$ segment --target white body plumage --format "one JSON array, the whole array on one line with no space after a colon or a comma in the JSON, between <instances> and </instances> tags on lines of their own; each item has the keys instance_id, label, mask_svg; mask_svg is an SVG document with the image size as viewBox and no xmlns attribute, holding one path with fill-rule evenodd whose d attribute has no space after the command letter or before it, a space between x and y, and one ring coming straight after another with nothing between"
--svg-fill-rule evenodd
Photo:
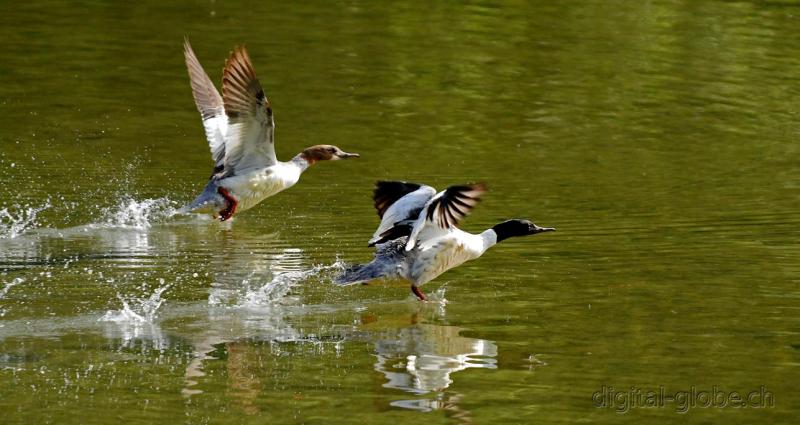
<instances>
[{"instance_id":1,"label":"white body plumage","mask_svg":"<svg viewBox=\"0 0 800 425\"><path fill-rule=\"evenodd\" d=\"M229 190L230 193L238 199L238 210L242 211L251 208L267 198L293 186L298 182L302 173L307 167L300 166L300 161L278 162L268 167L253 170L229 177L221 181L219 185Z\"/></svg>"},{"instance_id":2,"label":"white body plumage","mask_svg":"<svg viewBox=\"0 0 800 425\"><path fill-rule=\"evenodd\" d=\"M456 228L450 228L445 235L422 241L406 255L406 261L399 266L399 274L416 286L420 286L434 279L445 272L466 262L480 257L487 249L496 244L497 239L494 231L490 229L478 235L469 233Z\"/></svg>"}]
</instances>

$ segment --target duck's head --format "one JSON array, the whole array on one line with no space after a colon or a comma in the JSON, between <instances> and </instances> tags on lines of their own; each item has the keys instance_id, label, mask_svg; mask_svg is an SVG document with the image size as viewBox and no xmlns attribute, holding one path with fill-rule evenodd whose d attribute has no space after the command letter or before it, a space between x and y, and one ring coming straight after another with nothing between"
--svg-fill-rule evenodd
<instances>
[{"instance_id":1,"label":"duck's head","mask_svg":"<svg viewBox=\"0 0 800 425\"><path fill-rule=\"evenodd\" d=\"M518 219L513 219L497 224L492 228L497 235L497 242L499 242L510 237L533 235L544 232L555 231L555 228L545 227L541 227L530 221Z\"/></svg>"},{"instance_id":2,"label":"duck's head","mask_svg":"<svg viewBox=\"0 0 800 425\"><path fill-rule=\"evenodd\" d=\"M336 160L352 158L358 158L360 155L356 153L348 153L336 146L330 145L317 145L306 148L300 155L311 165L319 161L332 160Z\"/></svg>"}]
</instances>

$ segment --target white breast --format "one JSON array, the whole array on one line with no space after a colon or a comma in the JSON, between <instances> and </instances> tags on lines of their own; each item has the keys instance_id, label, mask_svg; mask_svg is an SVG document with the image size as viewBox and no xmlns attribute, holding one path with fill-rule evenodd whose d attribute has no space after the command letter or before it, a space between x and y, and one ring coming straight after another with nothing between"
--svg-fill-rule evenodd
<instances>
[{"instance_id":1,"label":"white breast","mask_svg":"<svg viewBox=\"0 0 800 425\"><path fill-rule=\"evenodd\" d=\"M286 163L280 162L269 167L258 169L224 179L222 185L232 192L233 196L239 201L238 210L241 211L251 208L263 200L280 192L296 184L302 171L298 167L291 163Z\"/></svg>"},{"instance_id":2,"label":"white breast","mask_svg":"<svg viewBox=\"0 0 800 425\"><path fill-rule=\"evenodd\" d=\"M435 278L450 269L459 266L465 262L479 257L484 251L484 241L480 236L467 233L457 229L453 229L447 235L421 244L416 248L414 254L410 256L413 260L408 266L405 277L417 285L421 285Z\"/></svg>"}]
</instances>

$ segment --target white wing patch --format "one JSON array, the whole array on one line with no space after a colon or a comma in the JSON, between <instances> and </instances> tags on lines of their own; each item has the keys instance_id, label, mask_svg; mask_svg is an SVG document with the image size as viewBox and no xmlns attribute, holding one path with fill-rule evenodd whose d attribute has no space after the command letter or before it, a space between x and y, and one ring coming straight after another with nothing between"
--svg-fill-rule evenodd
<instances>
[{"instance_id":1,"label":"white wing patch","mask_svg":"<svg viewBox=\"0 0 800 425\"><path fill-rule=\"evenodd\" d=\"M225 114L223 100L213 83L199 62L187 38L184 43L184 55L196 106L201 115L205 132L215 167L222 166L225 155L225 136L227 128L227 118Z\"/></svg>"},{"instance_id":2,"label":"white wing patch","mask_svg":"<svg viewBox=\"0 0 800 425\"><path fill-rule=\"evenodd\" d=\"M385 210L380 224L374 233L369 243L371 244L381 239L383 233L389 230L397 224L408 220L412 221L416 219L424 208L426 204L436 193L435 189L429 186L423 185L418 189L405 195L393 203Z\"/></svg>"},{"instance_id":3,"label":"white wing patch","mask_svg":"<svg viewBox=\"0 0 800 425\"><path fill-rule=\"evenodd\" d=\"M224 164L225 150L225 139L227 127L227 116L225 116L223 111L222 115L209 118L203 120L203 124L214 162L216 167Z\"/></svg>"}]
</instances>

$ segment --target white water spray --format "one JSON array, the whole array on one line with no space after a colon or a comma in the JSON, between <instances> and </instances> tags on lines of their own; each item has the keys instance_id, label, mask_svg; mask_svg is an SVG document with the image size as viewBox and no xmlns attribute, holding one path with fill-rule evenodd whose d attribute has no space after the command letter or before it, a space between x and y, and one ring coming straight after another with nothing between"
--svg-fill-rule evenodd
<instances>
[{"instance_id":1,"label":"white water spray","mask_svg":"<svg viewBox=\"0 0 800 425\"><path fill-rule=\"evenodd\" d=\"M137 200L131 197L127 196L120 199L116 206L104 210L103 221L105 225L119 227L148 228L154 223L170 217L176 214L175 202L166 197L162 198L152 199Z\"/></svg>"},{"instance_id":2,"label":"white water spray","mask_svg":"<svg viewBox=\"0 0 800 425\"><path fill-rule=\"evenodd\" d=\"M4 283L3 287L0 290L0 300L4 299L11 288L24 282L26 279L17 277L12 280L12 281ZM0 307L0 317L5 316L7 310Z\"/></svg>"},{"instance_id":3,"label":"white water spray","mask_svg":"<svg viewBox=\"0 0 800 425\"><path fill-rule=\"evenodd\" d=\"M36 207L16 205L10 209L8 207L0 209L0 238L15 238L27 230L38 226L37 215L44 210L51 207L49 200L44 205Z\"/></svg>"},{"instance_id":4,"label":"white water spray","mask_svg":"<svg viewBox=\"0 0 800 425\"><path fill-rule=\"evenodd\" d=\"M172 285L164 283L164 278L159 278L159 287L148 297L124 296L118 293L117 298L122 302L122 309L118 310L109 310L98 320L126 324L131 324L135 325L144 324L150 324L154 323L158 310L165 301L161 294Z\"/></svg>"},{"instance_id":5,"label":"white water spray","mask_svg":"<svg viewBox=\"0 0 800 425\"><path fill-rule=\"evenodd\" d=\"M302 281L326 271L333 270L341 270L344 264L338 261L330 265L317 265L307 270L290 271L282 272L274 276L272 280L261 287L255 288L248 288L244 298L243 307L250 307L261 306L267 304L271 304L281 299L297 284Z\"/></svg>"}]
</instances>

